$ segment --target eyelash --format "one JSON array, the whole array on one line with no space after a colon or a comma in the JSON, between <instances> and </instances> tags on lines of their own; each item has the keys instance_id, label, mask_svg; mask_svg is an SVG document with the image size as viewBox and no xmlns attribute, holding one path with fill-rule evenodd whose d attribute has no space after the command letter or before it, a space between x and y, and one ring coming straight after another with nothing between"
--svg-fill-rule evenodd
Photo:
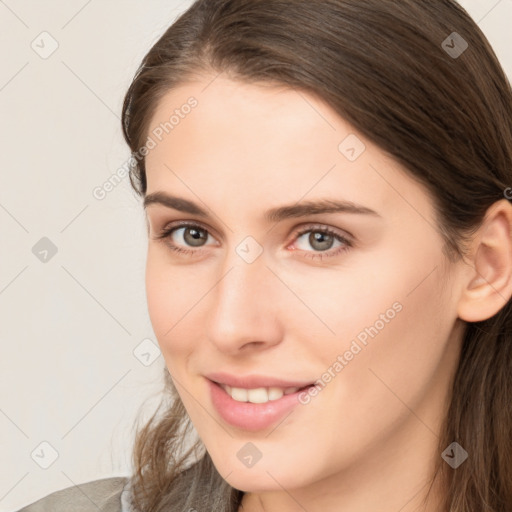
<instances>
[{"instance_id":1,"label":"eyelash","mask_svg":"<svg viewBox=\"0 0 512 512\"><path fill-rule=\"evenodd\" d=\"M298 230L294 235L294 240L298 239L304 234L312 232L331 235L338 241L344 245L333 250L323 251L306 251L298 249L296 250L303 252L305 257L313 259L322 259L326 257L333 257L347 251L353 247L353 243L347 238L341 235L328 227L316 225L311 225ZM199 224L184 222L179 224L175 224L164 228L155 236L155 240L165 240L170 239L173 232L181 228L197 228L205 232L210 235L209 231L204 227ZM170 242L166 241L167 246L173 251L180 254L200 257L203 252L203 248L193 249L185 249Z\"/></svg>"}]
</instances>

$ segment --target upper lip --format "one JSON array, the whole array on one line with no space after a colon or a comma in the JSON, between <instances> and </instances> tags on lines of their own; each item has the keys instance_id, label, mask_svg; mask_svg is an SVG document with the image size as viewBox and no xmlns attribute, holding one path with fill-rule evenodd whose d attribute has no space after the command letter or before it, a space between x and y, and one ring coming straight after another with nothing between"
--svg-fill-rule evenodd
<instances>
[{"instance_id":1,"label":"upper lip","mask_svg":"<svg viewBox=\"0 0 512 512\"><path fill-rule=\"evenodd\" d=\"M214 382L237 388L242 388L251 389L267 387L276 387L285 389L294 387L301 388L312 384L312 382L300 381L297 380L291 381L268 376L256 375L254 374L242 376L231 375L223 372L206 374L205 377Z\"/></svg>"}]
</instances>

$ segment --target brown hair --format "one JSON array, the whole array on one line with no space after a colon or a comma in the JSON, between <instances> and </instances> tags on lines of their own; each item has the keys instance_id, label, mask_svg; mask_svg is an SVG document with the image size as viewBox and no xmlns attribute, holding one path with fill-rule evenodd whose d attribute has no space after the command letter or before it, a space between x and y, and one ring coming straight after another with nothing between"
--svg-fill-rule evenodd
<instances>
[{"instance_id":1,"label":"brown hair","mask_svg":"<svg viewBox=\"0 0 512 512\"><path fill-rule=\"evenodd\" d=\"M168 29L146 55L126 95L123 108L123 128L126 141L135 155L147 140L150 119L164 93L202 73L225 73L234 79L249 83L262 82L295 88L318 96L366 137L408 170L432 194L447 255L453 260L464 257L465 244L479 226L489 206L504 197L504 190L512 184L512 89L490 45L474 21L454 0L198 0ZM440 437L438 464L432 479L441 478L447 496L442 512L500 512L512 509L512 302L508 301L495 316L485 321L466 324L459 366L454 378L450 406ZM132 481L135 507L146 512L195 509L236 512L243 493L230 487L219 475L199 439L189 451L184 450L185 432L190 426L190 421L167 372L165 386L169 400L164 402L164 414L156 414L138 433L133 454L135 469ZM469 458L455 470L441 459L441 452L455 440L469 453ZM146 192L145 162L139 155L130 174L132 186L143 197ZM445 39L454 47L452 32L459 33L469 46L459 57L449 53Z\"/></svg>"}]
</instances>

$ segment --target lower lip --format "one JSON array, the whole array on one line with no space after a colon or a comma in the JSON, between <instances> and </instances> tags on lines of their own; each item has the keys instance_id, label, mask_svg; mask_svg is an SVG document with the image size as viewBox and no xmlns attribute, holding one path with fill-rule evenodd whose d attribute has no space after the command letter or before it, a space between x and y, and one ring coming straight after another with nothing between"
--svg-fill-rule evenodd
<instances>
[{"instance_id":1,"label":"lower lip","mask_svg":"<svg viewBox=\"0 0 512 512\"><path fill-rule=\"evenodd\" d=\"M250 431L258 431L269 427L276 423L280 420L296 406L300 403L298 399L300 393L303 393L307 388L302 389L278 399L259 404L255 404L248 402L239 402L231 398L223 388L218 384L212 381L208 380L212 401L215 408L224 421L235 427Z\"/></svg>"}]
</instances>

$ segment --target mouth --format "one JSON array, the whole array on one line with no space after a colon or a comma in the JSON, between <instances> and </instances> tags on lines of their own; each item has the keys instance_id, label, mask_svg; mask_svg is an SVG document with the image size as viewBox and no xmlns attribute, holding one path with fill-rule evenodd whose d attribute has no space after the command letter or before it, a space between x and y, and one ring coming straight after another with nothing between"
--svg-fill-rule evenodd
<instances>
[{"instance_id":1,"label":"mouth","mask_svg":"<svg viewBox=\"0 0 512 512\"><path fill-rule=\"evenodd\" d=\"M295 386L291 387L267 387L247 388L235 387L220 383L216 383L234 400L238 402L247 402L255 404L260 404L281 399L282 397L298 393L310 387L310 384L302 387Z\"/></svg>"},{"instance_id":2,"label":"mouth","mask_svg":"<svg viewBox=\"0 0 512 512\"><path fill-rule=\"evenodd\" d=\"M255 387L242 387L241 379L236 381L237 386L207 378L207 382L210 392L211 403L218 414L224 421L232 426L248 431L258 431L268 428L284 419L300 404L299 395L315 384L293 383L298 385L289 386L285 381L280 381L280 385L276 385L275 381L270 385L261 385L262 379L256 379L259 383L251 385Z\"/></svg>"}]
</instances>

